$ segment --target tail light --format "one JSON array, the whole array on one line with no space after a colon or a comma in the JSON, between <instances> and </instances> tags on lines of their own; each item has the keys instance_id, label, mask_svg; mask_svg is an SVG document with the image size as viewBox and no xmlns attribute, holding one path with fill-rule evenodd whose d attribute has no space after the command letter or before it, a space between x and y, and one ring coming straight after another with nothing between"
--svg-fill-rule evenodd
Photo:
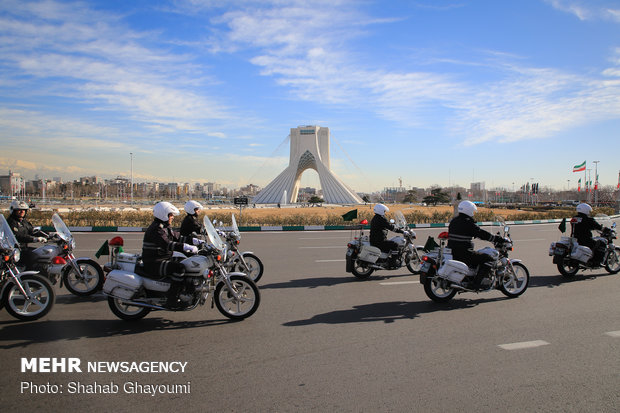
<instances>
[{"instance_id":1,"label":"tail light","mask_svg":"<svg viewBox=\"0 0 620 413\"><path fill-rule=\"evenodd\" d=\"M209 270L207 277L208 278L212 278L214 274L213 270Z\"/></svg>"}]
</instances>

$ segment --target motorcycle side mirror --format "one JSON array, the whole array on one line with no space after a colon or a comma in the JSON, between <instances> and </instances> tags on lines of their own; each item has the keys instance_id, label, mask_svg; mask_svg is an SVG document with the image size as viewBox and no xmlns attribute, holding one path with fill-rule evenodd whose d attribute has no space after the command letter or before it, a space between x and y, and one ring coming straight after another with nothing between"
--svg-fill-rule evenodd
<instances>
[{"instance_id":1,"label":"motorcycle side mirror","mask_svg":"<svg viewBox=\"0 0 620 413\"><path fill-rule=\"evenodd\" d=\"M510 228L509 226L505 226L504 228L504 232L505 234L509 232L509 228Z\"/></svg>"},{"instance_id":2,"label":"motorcycle side mirror","mask_svg":"<svg viewBox=\"0 0 620 413\"><path fill-rule=\"evenodd\" d=\"M616 227L616 223L614 222L611 227L613 229L617 228Z\"/></svg>"}]
</instances>

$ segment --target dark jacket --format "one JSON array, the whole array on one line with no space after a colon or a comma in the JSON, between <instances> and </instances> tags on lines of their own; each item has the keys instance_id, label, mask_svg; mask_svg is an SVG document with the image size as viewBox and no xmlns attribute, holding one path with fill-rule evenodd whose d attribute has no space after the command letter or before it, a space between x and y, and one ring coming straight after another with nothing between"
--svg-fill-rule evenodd
<instances>
[{"instance_id":1,"label":"dark jacket","mask_svg":"<svg viewBox=\"0 0 620 413\"><path fill-rule=\"evenodd\" d=\"M202 226L198 219L197 214L191 215L187 214L182 222L180 229L180 234L184 236L192 236L192 233L200 234L202 230Z\"/></svg>"},{"instance_id":2,"label":"dark jacket","mask_svg":"<svg viewBox=\"0 0 620 413\"><path fill-rule=\"evenodd\" d=\"M32 235L34 231L33 226L24 218L21 220L17 219L12 213L7 220L8 224L15 236L20 245L24 246L29 243L35 242L36 237Z\"/></svg>"},{"instance_id":3,"label":"dark jacket","mask_svg":"<svg viewBox=\"0 0 620 413\"><path fill-rule=\"evenodd\" d=\"M592 230L602 230L603 227L594 219L582 213L578 213L574 218L575 222L573 226L573 234L572 236L576 238L578 243L581 245L587 246L591 248L595 245L592 236Z\"/></svg>"},{"instance_id":4,"label":"dark jacket","mask_svg":"<svg viewBox=\"0 0 620 413\"><path fill-rule=\"evenodd\" d=\"M156 218L146 230L143 241L142 258L146 268L151 263L171 259L174 251L183 252L183 245L187 238L182 236L177 232L173 231L169 224Z\"/></svg>"},{"instance_id":5,"label":"dark jacket","mask_svg":"<svg viewBox=\"0 0 620 413\"><path fill-rule=\"evenodd\" d=\"M471 251L474 247L473 239L478 238L487 241L492 241L495 236L479 227L474 219L465 214L461 213L450 221L448 230L449 234L449 237L447 246L452 249L452 255L455 260L463 261L462 257L469 257Z\"/></svg>"},{"instance_id":6,"label":"dark jacket","mask_svg":"<svg viewBox=\"0 0 620 413\"><path fill-rule=\"evenodd\" d=\"M375 246L379 246L387 239L388 231L390 230L394 231L394 225L389 222L385 217L378 214L375 214L371 221L370 226L370 235L369 240L371 245Z\"/></svg>"}]
</instances>

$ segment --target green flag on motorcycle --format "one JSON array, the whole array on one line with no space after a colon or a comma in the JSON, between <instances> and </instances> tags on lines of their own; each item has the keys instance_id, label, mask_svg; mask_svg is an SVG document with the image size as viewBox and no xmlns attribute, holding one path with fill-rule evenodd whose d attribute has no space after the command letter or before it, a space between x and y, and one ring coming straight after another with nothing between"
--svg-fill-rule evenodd
<instances>
[{"instance_id":1,"label":"green flag on motorcycle","mask_svg":"<svg viewBox=\"0 0 620 413\"><path fill-rule=\"evenodd\" d=\"M428 252L440 246L436 243L436 242L432 236L429 236L423 248L423 250Z\"/></svg>"},{"instance_id":2,"label":"green flag on motorcycle","mask_svg":"<svg viewBox=\"0 0 620 413\"><path fill-rule=\"evenodd\" d=\"M566 230L566 218L563 218L560 224L559 224L558 228L563 234Z\"/></svg>"},{"instance_id":3,"label":"green flag on motorcycle","mask_svg":"<svg viewBox=\"0 0 620 413\"><path fill-rule=\"evenodd\" d=\"M357 218L357 209L353 210L352 210L342 215L343 220L346 221L352 221L352 220Z\"/></svg>"},{"instance_id":4,"label":"green flag on motorcycle","mask_svg":"<svg viewBox=\"0 0 620 413\"><path fill-rule=\"evenodd\" d=\"M110 255L108 242L107 239L95 254L95 255L98 259L101 255Z\"/></svg>"}]
</instances>

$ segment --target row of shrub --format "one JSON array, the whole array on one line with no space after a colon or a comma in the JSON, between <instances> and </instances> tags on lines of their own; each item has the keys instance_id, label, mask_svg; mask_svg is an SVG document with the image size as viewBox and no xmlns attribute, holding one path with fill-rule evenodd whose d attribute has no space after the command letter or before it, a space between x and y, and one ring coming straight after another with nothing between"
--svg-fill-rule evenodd
<instances>
[{"instance_id":1,"label":"row of shrub","mask_svg":"<svg viewBox=\"0 0 620 413\"><path fill-rule=\"evenodd\" d=\"M103 227L107 226L118 227L147 227L153 220L152 213L148 211L82 211L78 210L60 214L64 222L69 226L92 226ZM292 226L315 225L335 226L345 224L341 214L329 213L322 216L303 214L279 215L275 209L273 214L267 216L253 217L250 211L235 215L238 226ZM475 217L477 221L494 221L501 216L510 221L552 219L567 218L574 215L574 209L558 209L542 211L525 211L508 215L503 215L501 210L482 209L477 212ZM452 211L424 211L417 210L403 212L408 224L435 223L442 223L449 222L452 217ZM41 211L36 209L29 212L28 219L34 226L46 226L51 225L52 211ZM221 212L209 211L209 219L220 221L225 225L231 225L231 211ZM355 224L366 218L369 222L373 216L372 210L359 210ZM593 214L600 214L613 215L615 211L611 208L595 208ZM176 217L175 225L180 225L182 217Z\"/></svg>"}]
</instances>

